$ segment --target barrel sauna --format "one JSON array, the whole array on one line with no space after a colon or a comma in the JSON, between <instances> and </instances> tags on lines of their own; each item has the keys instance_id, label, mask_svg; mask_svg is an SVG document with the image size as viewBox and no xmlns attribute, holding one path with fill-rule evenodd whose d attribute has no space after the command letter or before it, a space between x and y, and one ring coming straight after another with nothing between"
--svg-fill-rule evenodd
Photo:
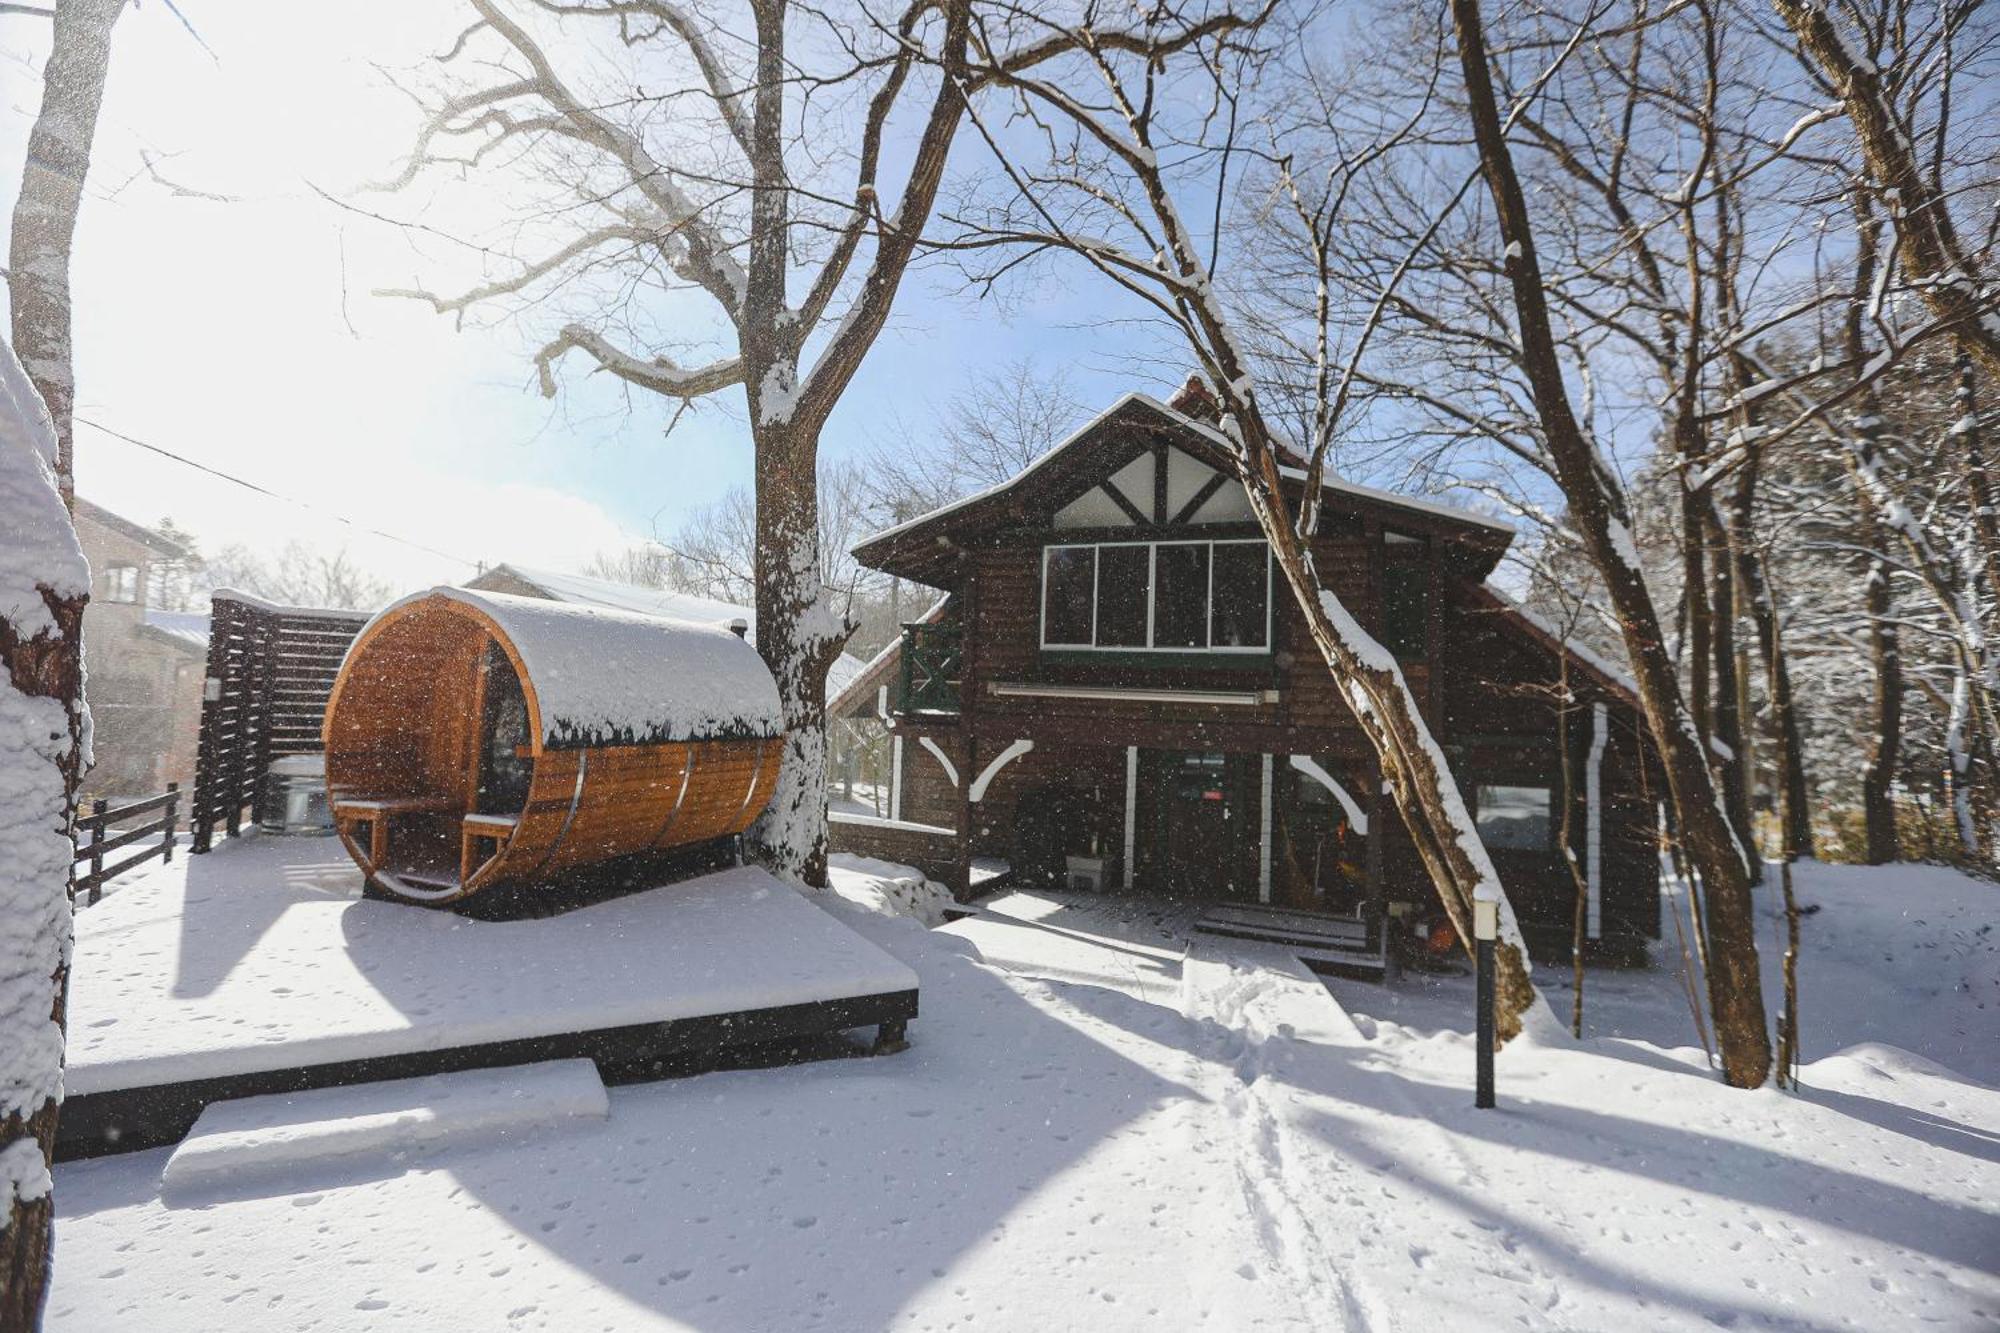
<instances>
[{"instance_id":1,"label":"barrel sauna","mask_svg":"<svg viewBox=\"0 0 2000 1333\"><path fill-rule=\"evenodd\" d=\"M438 906L499 885L551 885L615 859L654 855L743 832L770 801L777 779L784 729L775 682L753 646L727 628L497 593L441 587L400 600L375 616L351 645L329 698L323 729L329 797L338 834L373 886L399 899Z\"/></svg>"}]
</instances>

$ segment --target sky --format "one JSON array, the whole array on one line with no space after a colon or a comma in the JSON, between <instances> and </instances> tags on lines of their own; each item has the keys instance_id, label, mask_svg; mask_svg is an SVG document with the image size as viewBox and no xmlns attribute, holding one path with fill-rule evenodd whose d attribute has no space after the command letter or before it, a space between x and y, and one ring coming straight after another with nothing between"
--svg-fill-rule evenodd
<instances>
[{"instance_id":1,"label":"sky","mask_svg":"<svg viewBox=\"0 0 2000 1333\"><path fill-rule=\"evenodd\" d=\"M461 330L420 304L370 294L424 278L434 257L400 234L323 198L318 191L388 212L402 201L354 191L389 174L409 144L416 111L384 73L415 68L448 45L465 11L437 0L354 0L331 6L281 0L176 0L198 39L163 0L147 0L121 17L73 267L78 375L77 482L80 494L141 523L170 517L211 551L236 543L271 552L293 540L349 556L400 589L469 577L481 562L580 569L594 556L669 530L683 513L750 481L750 443L735 389L664 435L669 406L587 374L573 355L556 401L536 392L530 356L545 329L510 321ZM1067 372L1080 398L1095 407L1140 384L1131 363L1153 346L1142 331L1102 324L1111 295L1086 278L1015 291L1005 309L958 296L943 273L916 273L906 282L896 316L826 429L824 456L864 451L897 421L916 428L985 369L1019 360ZM47 21L0 14L0 195L10 212L40 91ZM115 431L303 503L273 500L108 434ZM977 166L970 139L961 137L956 163Z\"/></svg>"}]
</instances>

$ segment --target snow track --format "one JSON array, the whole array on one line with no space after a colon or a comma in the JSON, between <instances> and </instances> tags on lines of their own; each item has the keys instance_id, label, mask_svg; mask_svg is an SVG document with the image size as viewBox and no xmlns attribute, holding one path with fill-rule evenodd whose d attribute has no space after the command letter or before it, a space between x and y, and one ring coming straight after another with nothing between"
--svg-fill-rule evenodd
<instances>
[{"instance_id":1,"label":"snow track","mask_svg":"<svg viewBox=\"0 0 2000 1333\"><path fill-rule=\"evenodd\" d=\"M1303 1167L1304 1152L1271 1100L1273 1044L1296 1041L1295 1025L1274 1016L1288 1009L1320 1009L1340 1013L1329 995L1308 977L1303 983L1282 968L1298 964L1275 952L1263 962L1238 961L1206 942L1195 943L1182 967L1182 1013L1203 1028L1196 1042L1197 1061L1228 1078L1215 1101L1237 1124L1236 1171L1246 1205L1257 1223L1258 1238L1272 1266L1286 1278L1307 1316L1339 1310L1345 1328L1363 1333L1393 1328L1389 1315L1355 1270L1352 1255L1322 1235L1312 1196L1298 1197L1296 1181L1320 1179L1320 1173Z\"/></svg>"}]
</instances>

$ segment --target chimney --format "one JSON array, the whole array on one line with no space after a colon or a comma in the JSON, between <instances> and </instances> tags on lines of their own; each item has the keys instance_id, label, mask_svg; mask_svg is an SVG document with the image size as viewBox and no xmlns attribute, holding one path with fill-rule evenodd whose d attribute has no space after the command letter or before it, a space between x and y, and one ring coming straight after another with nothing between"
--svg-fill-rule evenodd
<instances>
[{"instance_id":1,"label":"chimney","mask_svg":"<svg viewBox=\"0 0 2000 1333\"><path fill-rule=\"evenodd\" d=\"M1168 401L1169 408L1183 415L1199 421L1212 424L1218 420L1220 415L1219 404L1203 379L1198 373L1191 373L1181 387Z\"/></svg>"}]
</instances>

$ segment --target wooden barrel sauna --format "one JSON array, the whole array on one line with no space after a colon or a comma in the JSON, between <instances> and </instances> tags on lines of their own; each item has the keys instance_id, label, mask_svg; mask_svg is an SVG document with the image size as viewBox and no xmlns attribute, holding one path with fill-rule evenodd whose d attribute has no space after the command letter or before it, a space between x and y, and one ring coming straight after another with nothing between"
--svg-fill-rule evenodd
<instances>
[{"instance_id":1,"label":"wooden barrel sauna","mask_svg":"<svg viewBox=\"0 0 2000 1333\"><path fill-rule=\"evenodd\" d=\"M376 888L411 902L443 905L497 885L549 885L617 858L640 857L742 833L771 800L779 769L783 727L776 685L754 647L728 628L496 593L441 587L400 600L375 616L351 645L329 698L323 728L330 805L343 843Z\"/></svg>"}]
</instances>

